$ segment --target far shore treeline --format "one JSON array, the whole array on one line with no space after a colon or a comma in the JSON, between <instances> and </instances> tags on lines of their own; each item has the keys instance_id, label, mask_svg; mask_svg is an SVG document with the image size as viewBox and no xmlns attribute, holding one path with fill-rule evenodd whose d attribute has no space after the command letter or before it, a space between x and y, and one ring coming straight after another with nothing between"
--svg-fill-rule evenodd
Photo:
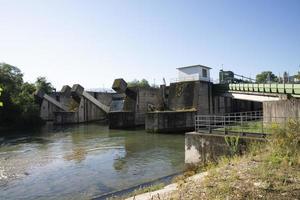
<instances>
[{"instance_id":1,"label":"far shore treeline","mask_svg":"<svg viewBox=\"0 0 300 200\"><path fill-rule=\"evenodd\" d=\"M44 123L39 114L39 104L35 100L34 96L34 92L39 89L43 90L46 93L51 93L54 89L51 83L47 82L46 77L38 77L35 83L23 82L23 75L20 69L14 66L4 63L0 63L0 86L1 90L0 101L3 104L0 108L0 129L11 128L17 129L22 128L28 128L40 126Z\"/></svg>"}]
</instances>

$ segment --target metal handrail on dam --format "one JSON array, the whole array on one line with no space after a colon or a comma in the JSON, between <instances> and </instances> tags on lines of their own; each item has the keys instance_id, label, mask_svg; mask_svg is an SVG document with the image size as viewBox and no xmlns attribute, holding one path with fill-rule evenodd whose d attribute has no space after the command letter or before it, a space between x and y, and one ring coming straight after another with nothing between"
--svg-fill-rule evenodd
<instances>
[{"instance_id":1,"label":"metal handrail on dam","mask_svg":"<svg viewBox=\"0 0 300 200\"><path fill-rule=\"evenodd\" d=\"M220 134L240 133L243 135L249 135L253 134L255 135L260 134L264 134L261 136L265 136L266 130L267 130L263 122L263 111L252 111L248 112L244 112L230 113L223 115L195 115L195 131L201 133L215 133Z\"/></svg>"},{"instance_id":2,"label":"metal handrail on dam","mask_svg":"<svg viewBox=\"0 0 300 200\"><path fill-rule=\"evenodd\" d=\"M265 137L273 133L275 127L280 127L285 129L290 122L293 121L300 123L300 117L286 117L268 116L264 116L262 111L253 111L249 112L231 113L224 115L195 115L195 132L207 134L230 135L234 135L250 137Z\"/></svg>"},{"instance_id":3,"label":"metal handrail on dam","mask_svg":"<svg viewBox=\"0 0 300 200\"><path fill-rule=\"evenodd\" d=\"M300 84L290 84L268 83L259 84L255 83L230 83L227 90L232 91L249 92L266 93L283 94L300 95Z\"/></svg>"}]
</instances>

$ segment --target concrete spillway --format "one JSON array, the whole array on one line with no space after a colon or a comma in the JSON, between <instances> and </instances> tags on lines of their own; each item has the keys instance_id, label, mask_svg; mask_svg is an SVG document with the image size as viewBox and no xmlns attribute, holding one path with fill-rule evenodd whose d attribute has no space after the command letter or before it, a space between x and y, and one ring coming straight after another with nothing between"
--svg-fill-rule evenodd
<instances>
[{"instance_id":1,"label":"concrete spillway","mask_svg":"<svg viewBox=\"0 0 300 200\"><path fill-rule=\"evenodd\" d=\"M45 95L44 93L43 98L57 107L64 111L68 111L68 108L59 102L55 100L55 99L50 96L46 94Z\"/></svg>"},{"instance_id":2,"label":"concrete spillway","mask_svg":"<svg viewBox=\"0 0 300 200\"><path fill-rule=\"evenodd\" d=\"M102 103L94 97L87 92L83 90L85 89L81 86L82 85L76 84L74 85L73 86L71 92L75 99L83 97L92 103L97 107L106 113L108 113L110 109L109 106L106 105Z\"/></svg>"},{"instance_id":3,"label":"concrete spillway","mask_svg":"<svg viewBox=\"0 0 300 200\"><path fill-rule=\"evenodd\" d=\"M41 118L45 120L54 120L54 112L56 112L60 111L64 112L68 111L68 107L64 104L56 99L55 96L51 96L47 94L46 94L41 90L40 90L35 93L35 96L39 99L41 107L40 114Z\"/></svg>"},{"instance_id":4,"label":"concrete spillway","mask_svg":"<svg viewBox=\"0 0 300 200\"><path fill-rule=\"evenodd\" d=\"M106 113L108 113L110 109L109 106L106 105L102 103L95 98L87 92L85 91L83 91L82 96L90 101L94 104L99 108L105 112Z\"/></svg>"}]
</instances>

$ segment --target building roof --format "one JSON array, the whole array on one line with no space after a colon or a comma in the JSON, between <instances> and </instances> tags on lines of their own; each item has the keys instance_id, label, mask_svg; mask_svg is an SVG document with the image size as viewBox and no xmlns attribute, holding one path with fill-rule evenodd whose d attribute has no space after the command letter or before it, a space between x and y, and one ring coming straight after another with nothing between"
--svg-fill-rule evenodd
<instances>
[{"instance_id":1,"label":"building roof","mask_svg":"<svg viewBox=\"0 0 300 200\"><path fill-rule=\"evenodd\" d=\"M191 65L193 66L189 66L181 67L177 68L178 70L187 68L198 67L209 69L213 69L212 68L202 65Z\"/></svg>"}]
</instances>

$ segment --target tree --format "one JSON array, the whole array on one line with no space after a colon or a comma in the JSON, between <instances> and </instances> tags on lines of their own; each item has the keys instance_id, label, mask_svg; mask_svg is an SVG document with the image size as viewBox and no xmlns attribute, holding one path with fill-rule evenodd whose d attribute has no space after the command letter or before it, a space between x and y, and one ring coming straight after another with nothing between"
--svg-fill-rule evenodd
<instances>
[{"instance_id":1,"label":"tree","mask_svg":"<svg viewBox=\"0 0 300 200\"><path fill-rule=\"evenodd\" d=\"M145 88L150 87L149 83L146 79L142 79L140 82L139 86L143 88Z\"/></svg>"},{"instance_id":2,"label":"tree","mask_svg":"<svg viewBox=\"0 0 300 200\"><path fill-rule=\"evenodd\" d=\"M0 87L3 88L2 99L2 101L4 105L0 110L0 123L4 124L5 125L9 123L14 124L21 115L21 110L20 106L16 103L19 95L21 91L21 89L23 82L23 75L19 69L18 68L5 63L0 63Z\"/></svg>"},{"instance_id":3,"label":"tree","mask_svg":"<svg viewBox=\"0 0 300 200\"><path fill-rule=\"evenodd\" d=\"M298 83L300 80L300 71L298 71L298 72L294 77Z\"/></svg>"},{"instance_id":4,"label":"tree","mask_svg":"<svg viewBox=\"0 0 300 200\"><path fill-rule=\"evenodd\" d=\"M143 79L140 81L136 79L132 80L134 81L128 82L127 86L128 84L128 87L136 87L145 88L149 88L150 86L149 82L145 79Z\"/></svg>"},{"instance_id":5,"label":"tree","mask_svg":"<svg viewBox=\"0 0 300 200\"><path fill-rule=\"evenodd\" d=\"M55 89L50 82L49 83L45 77L38 77L35 83L36 88L37 90L41 90L47 94L48 94L52 93Z\"/></svg>"},{"instance_id":6,"label":"tree","mask_svg":"<svg viewBox=\"0 0 300 200\"><path fill-rule=\"evenodd\" d=\"M271 71L265 71L261 72L262 73L256 75L256 82L259 83L273 82L277 82L278 81L278 77L274 75Z\"/></svg>"},{"instance_id":7,"label":"tree","mask_svg":"<svg viewBox=\"0 0 300 200\"><path fill-rule=\"evenodd\" d=\"M11 126L16 127L29 127L36 126L42 124L42 120L39 116L39 105L35 103L33 94L36 90L35 85L23 81L23 75L20 69L14 66L4 63L0 63L0 87L3 88L1 99L4 105L0 110L0 126L9 127Z\"/></svg>"},{"instance_id":8,"label":"tree","mask_svg":"<svg viewBox=\"0 0 300 200\"><path fill-rule=\"evenodd\" d=\"M0 107L3 107L3 103L4 102L0 101ZM1 96L2 88L0 88L0 98Z\"/></svg>"}]
</instances>

